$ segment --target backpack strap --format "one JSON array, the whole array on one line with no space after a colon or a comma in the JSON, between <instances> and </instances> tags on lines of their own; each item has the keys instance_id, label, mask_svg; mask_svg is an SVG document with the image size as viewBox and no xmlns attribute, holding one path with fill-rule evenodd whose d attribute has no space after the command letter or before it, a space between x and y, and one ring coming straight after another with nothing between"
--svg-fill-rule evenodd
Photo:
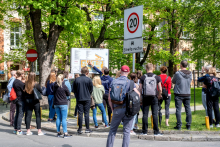
<instances>
[{"instance_id":1,"label":"backpack strap","mask_svg":"<svg viewBox=\"0 0 220 147\"><path fill-rule=\"evenodd\" d=\"M146 77L148 77L146 73L145 76Z\"/></svg>"},{"instance_id":2,"label":"backpack strap","mask_svg":"<svg viewBox=\"0 0 220 147\"><path fill-rule=\"evenodd\" d=\"M130 80L130 90L131 92L134 88L134 81L132 80Z\"/></svg>"},{"instance_id":3,"label":"backpack strap","mask_svg":"<svg viewBox=\"0 0 220 147\"><path fill-rule=\"evenodd\" d=\"M169 76L167 76L163 84L162 82L161 82L164 88L166 86L164 86Z\"/></svg>"}]
</instances>

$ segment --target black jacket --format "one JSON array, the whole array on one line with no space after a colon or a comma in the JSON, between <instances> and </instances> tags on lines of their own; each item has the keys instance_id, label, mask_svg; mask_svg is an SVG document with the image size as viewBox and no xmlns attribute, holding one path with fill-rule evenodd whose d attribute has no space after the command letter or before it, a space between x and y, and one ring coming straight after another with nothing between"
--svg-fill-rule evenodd
<instances>
[{"instance_id":1,"label":"black jacket","mask_svg":"<svg viewBox=\"0 0 220 147\"><path fill-rule=\"evenodd\" d=\"M25 84L21 81L17 79L15 79L13 83L13 87L16 93L17 99L20 100L24 100L24 92Z\"/></svg>"},{"instance_id":2,"label":"black jacket","mask_svg":"<svg viewBox=\"0 0 220 147\"><path fill-rule=\"evenodd\" d=\"M62 83L62 87L59 87L56 81L54 85L54 91L53 89L54 93L54 105L68 105L67 95L68 96L70 96L70 93L66 85L65 86L65 82Z\"/></svg>"},{"instance_id":3,"label":"black jacket","mask_svg":"<svg viewBox=\"0 0 220 147\"><path fill-rule=\"evenodd\" d=\"M93 87L92 80L84 75L83 73L80 77L76 78L73 84L75 85L73 85L74 91L73 89L76 98L78 102L79 101L84 101L91 100L91 94L93 91Z\"/></svg>"}]
</instances>

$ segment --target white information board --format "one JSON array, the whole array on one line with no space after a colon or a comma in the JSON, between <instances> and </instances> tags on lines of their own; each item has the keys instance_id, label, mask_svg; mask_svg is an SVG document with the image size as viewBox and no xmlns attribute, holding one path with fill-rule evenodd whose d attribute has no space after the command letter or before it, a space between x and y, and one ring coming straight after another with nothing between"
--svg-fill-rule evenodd
<instances>
[{"instance_id":1,"label":"white information board","mask_svg":"<svg viewBox=\"0 0 220 147\"><path fill-rule=\"evenodd\" d=\"M87 65L90 60L100 71L104 65L106 67L108 68L109 64L109 51L108 49L90 48L72 48L71 51L71 73L81 73L81 68L85 66L87 66L89 68L89 72L92 73L97 73L94 69Z\"/></svg>"},{"instance_id":2,"label":"white information board","mask_svg":"<svg viewBox=\"0 0 220 147\"><path fill-rule=\"evenodd\" d=\"M142 37L142 33L143 17L143 5L139 6L131 8L124 10L124 37L125 41L127 39L133 38Z\"/></svg>"}]
</instances>

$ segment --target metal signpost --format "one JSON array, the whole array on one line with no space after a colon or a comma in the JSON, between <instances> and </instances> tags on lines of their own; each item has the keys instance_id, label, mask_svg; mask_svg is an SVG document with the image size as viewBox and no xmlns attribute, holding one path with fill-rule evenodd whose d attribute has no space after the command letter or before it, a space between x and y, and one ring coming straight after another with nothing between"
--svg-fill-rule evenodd
<instances>
[{"instance_id":1,"label":"metal signpost","mask_svg":"<svg viewBox=\"0 0 220 147\"><path fill-rule=\"evenodd\" d=\"M143 16L143 5L135 7L128 9L127 8L124 12L124 37L123 52L124 54L133 53L133 72L135 72L135 53L143 52L143 41L142 34Z\"/></svg>"},{"instance_id":2,"label":"metal signpost","mask_svg":"<svg viewBox=\"0 0 220 147\"><path fill-rule=\"evenodd\" d=\"M37 51L33 49L29 49L26 53L26 57L28 61L32 62L32 66L31 70L33 73L33 65L34 61L36 61L38 57L38 55Z\"/></svg>"}]
</instances>

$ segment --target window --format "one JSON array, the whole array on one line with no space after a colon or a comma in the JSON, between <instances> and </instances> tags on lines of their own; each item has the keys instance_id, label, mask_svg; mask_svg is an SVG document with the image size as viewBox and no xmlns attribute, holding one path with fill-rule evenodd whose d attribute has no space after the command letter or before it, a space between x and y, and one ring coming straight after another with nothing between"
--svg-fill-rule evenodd
<instances>
[{"instance_id":1,"label":"window","mask_svg":"<svg viewBox=\"0 0 220 147\"><path fill-rule=\"evenodd\" d=\"M97 20L103 20L103 14L99 13L97 13L94 15L94 19Z\"/></svg>"},{"instance_id":2,"label":"window","mask_svg":"<svg viewBox=\"0 0 220 147\"><path fill-rule=\"evenodd\" d=\"M10 40L10 44L12 49L16 49L21 48L20 37L21 39L21 27L17 26L11 28Z\"/></svg>"},{"instance_id":3,"label":"window","mask_svg":"<svg viewBox=\"0 0 220 147\"><path fill-rule=\"evenodd\" d=\"M182 34L182 38L185 39L189 39L190 38L189 35L190 33L187 31L183 31Z\"/></svg>"}]
</instances>

